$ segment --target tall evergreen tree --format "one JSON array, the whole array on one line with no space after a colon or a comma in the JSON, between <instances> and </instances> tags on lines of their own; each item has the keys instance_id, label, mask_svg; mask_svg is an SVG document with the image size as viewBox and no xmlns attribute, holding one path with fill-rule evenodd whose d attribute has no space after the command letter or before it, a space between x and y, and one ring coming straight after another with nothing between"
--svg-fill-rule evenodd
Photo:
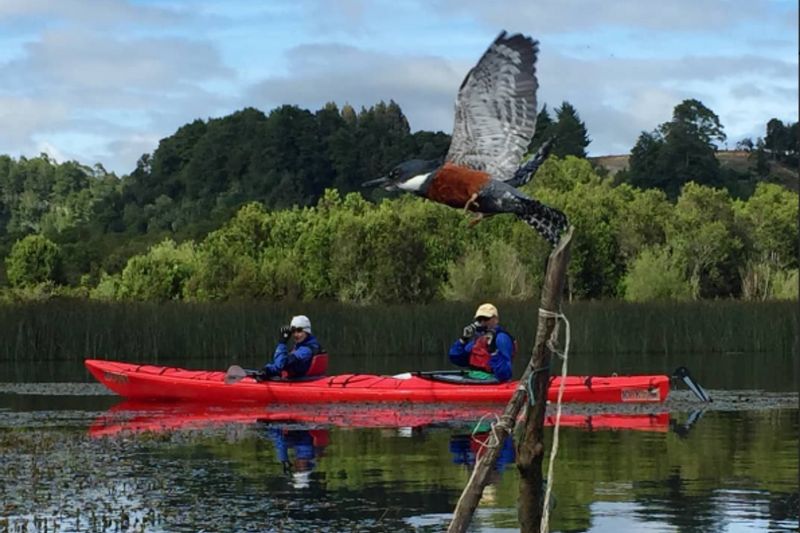
<instances>
[{"instance_id":1,"label":"tall evergreen tree","mask_svg":"<svg viewBox=\"0 0 800 533\"><path fill-rule=\"evenodd\" d=\"M776 118L772 118L768 122L766 127L765 148L770 153L772 160L777 160L786 149L788 142L789 133L783 122Z\"/></svg>"},{"instance_id":2,"label":"tall evergreen tree","mask_svg":"<svg viewBox=\"0 0 800 533\"><path fill-rule=\"evenodd\" d=\"M537 115L536 125L534 134L528 147L528 153L535 153L544 141L548 139L553 135L554 123L548 112L546 103Z\"/></svg>"},{"instance_id":3,"label":"tall evergreen tree","mask_svg":"<svg viewBox=\"0 0 800 533\"><path fill-rule=\"evenodd\" d=\"M756 149L750 154L750 159L755 161L755 167L756 175L761 178L766 178L768 175L770 170L769 157L766 152L763 139L758 137L756 144Z\"/></svg>"},{"instance_id":4,"label":"tall evergreen tree","mask_svg":"<svg viewBox=\"0 0 800 533\"><path fill-rule=\"evenodd\" d=\"M586 148L590 142L585 124L581 121L576 109L565 100L560 107L556 109L556 122L552 129L553 133L556 137L556 141L551 154L561 157L570 155L582 158L586 158Z\"/></svg>"},{"instance_id":5,"label":"tall evergreen tree","mask_svg":"<svg viewBox=\"0 0 800 533\"><path fill-rule=\"evenodd\" d=\"M773 118L768 121L766 128L766 136L764 140L764 148L770 154L770 158L774 161L778 161L793 166L797 164L798 158L798 150L800 150L800 131L798 128L798 123L786 124L777 118Z\"/></svg>"}]
</instances>

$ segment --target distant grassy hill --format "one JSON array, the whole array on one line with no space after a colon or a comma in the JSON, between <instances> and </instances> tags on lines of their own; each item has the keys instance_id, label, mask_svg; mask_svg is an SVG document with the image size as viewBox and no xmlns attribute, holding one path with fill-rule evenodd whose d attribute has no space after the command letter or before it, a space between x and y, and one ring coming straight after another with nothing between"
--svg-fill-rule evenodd
<instances>
[{"instance_id":1,"label":"distant grassy hill","mask_svg":"<svg viewBox=\"0 0 800 533\"><path fill-rule=\"evenodd\" d=\"M769 181L780 184L796 192L800 192L800 174L797 168L789 167L780 163L771 163ZM747 173L754 169L754 163L749 158L750 153L746 151L721 151L716 153L721 165L741 173ZM629 155L611 155L587 158L594 164L604 168L612 175L628 167Z\"/></svg>"}]
</instances>

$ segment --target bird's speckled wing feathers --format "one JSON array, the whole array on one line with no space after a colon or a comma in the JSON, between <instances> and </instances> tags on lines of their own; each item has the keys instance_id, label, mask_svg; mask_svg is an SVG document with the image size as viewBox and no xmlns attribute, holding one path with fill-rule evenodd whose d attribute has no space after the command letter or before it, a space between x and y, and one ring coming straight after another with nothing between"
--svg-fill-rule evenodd
<instances>
[{"instance_id":1,"label":"bird's speckled wing feathers","mask_svg":"<svg viewBox=\"0 0 800 533\"><path fill-rule=\"evenodd\" d=\"M506 32L502 32L483 55L475 67L468 73L459 90L456 105L455 122L451 145L446 160L455 164L487 172L495 179L507 180L512 178L533 136L536 122L536 92L538 85L535 75L535 65L538 48L538 42L520 34L507 36Z\"/></svg>"}]
</instances>

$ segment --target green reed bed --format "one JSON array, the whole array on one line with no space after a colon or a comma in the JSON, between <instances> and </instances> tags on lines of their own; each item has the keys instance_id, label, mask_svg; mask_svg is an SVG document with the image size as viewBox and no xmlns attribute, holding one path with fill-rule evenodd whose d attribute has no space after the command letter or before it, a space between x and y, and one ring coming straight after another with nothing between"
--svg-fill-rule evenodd
<instances>
[{"instance_id":1,"label":"green reed bed","mask_svg":"<svg viewBox=\"0 0 800 533\"><path fill-rule=\"evenodd\" d=\"M677 353L763 353L797 353L798 323L800 316L796 302L751 302L724 300L678 303L658 303L636 304L621 302L583 302L566 306L566 312L571 319L574 347L579 352L619 353L661 353L667 355Z\"/></svg>"},{"instance_id":2,"label":"green reed bed","mask_svg":"<svg viewBox=\"0 0 800 533\"><path fill-rule=\"evenodd\" d=\"M78 360L89 357L157 361L161 358L208 358L237 361L251 357L259 361L274 349L278 328L294 314L309 314L316 333L331 353L380 356L444 353L474 312L474 304L440 302L426 305L358 306L324 302L290 303L239 302L191 304L107 303L79 300L53 301L0 305L0 358L7 360ZM574 303L564 306L572 326L572 353L642 354L771 352L787 354L797 353L798 313L796 302L764 302L716 301L640 304L607 301ZM536 302L500 302L501 320L517 338L523 354L529 352L534 341L537 309Z\"/></svg>"}]
</instances>

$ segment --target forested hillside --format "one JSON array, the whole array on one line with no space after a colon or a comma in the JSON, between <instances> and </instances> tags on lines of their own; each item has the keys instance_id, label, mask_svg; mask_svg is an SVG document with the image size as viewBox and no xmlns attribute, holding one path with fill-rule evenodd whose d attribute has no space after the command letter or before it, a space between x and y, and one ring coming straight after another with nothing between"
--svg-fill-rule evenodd
<instances>
[{"instance_id":1,"label":"forested hillside","mask_svg":"<svg viewBox=\"0 0 800 533\"><path fill-rule=\"evenodd\" d=\"M315 112L285 105L265 114L251 107L221 118L193 121L160 142L153 154L144 154L130 174L118 177L98 164L90 168L72 161L58 163L44 155L31 159L0 156L0 273L0 285L13 287L6 297L19 298L56 294L138 299L317 298L357 301L408 301L485 296L528 297L534 292L547 250L534 234L507 217L496 217L469 231L458 212L412 198L388 199L382 191L357 191L361 182L381 175L399 161L413 157L431 159L445 155L450 137L442 132L412 132L399 106L392 102L361 110L329 104ZM742 140L736 165L716 149L725 134L717 117L699 102L687 100L676 106L672 120L641 136L623 165L584 160L591 138L576 109L565 101L551 118L546 106L541 110L531 151L547 138L556 138L551 158L534 181L535 195L564 210L579 230L569 291L574 298L773 297L790 293L797 279L796 193L778 184L791 185L791 163L797 161L797 125L769 120L765 139Z\"/></svg>"}]
</instances>

